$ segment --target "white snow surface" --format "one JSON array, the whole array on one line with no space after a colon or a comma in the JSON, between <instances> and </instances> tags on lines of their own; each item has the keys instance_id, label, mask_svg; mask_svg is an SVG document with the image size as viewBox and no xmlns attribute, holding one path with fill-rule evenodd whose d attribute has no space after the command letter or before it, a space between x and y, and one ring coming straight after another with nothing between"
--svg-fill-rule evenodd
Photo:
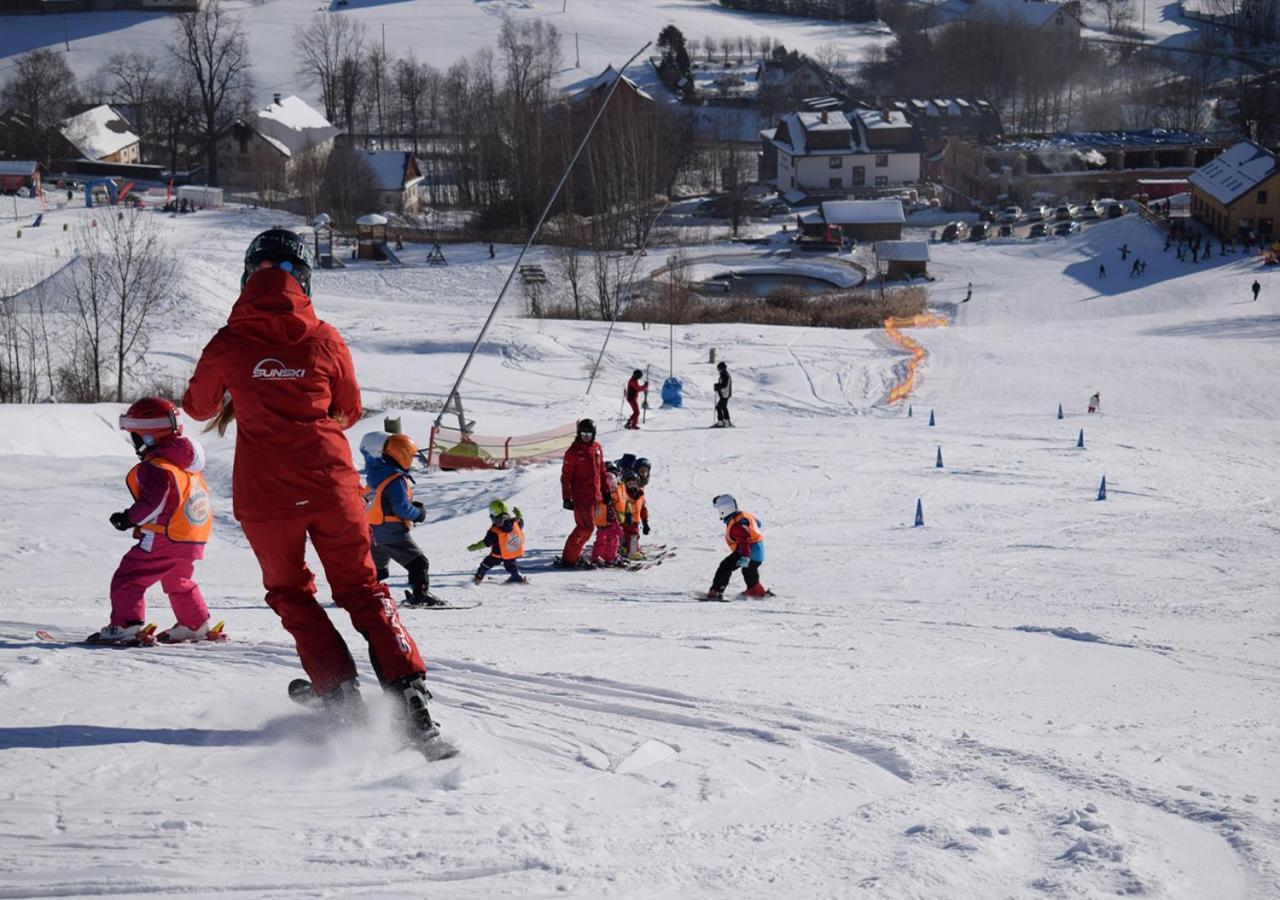
<instances>
[{"instance_id":1,"label":"white snow surface","mask_svg":"<svg viewBox=\"0 0 1280 900\"><path fill-rule=\"evenodd\" d=\"M479 432L521 434L591 414L610 458L632 451L653 460L651 543L678 547L676 556L645 572L558 573L544 568L568 532L555 466L419 476L429 522L416 530L441 596L484 603L469 612L403 611L427 658L435 712L462 755L434 765L395 743L363 649L338 609L377 718L370 731L339 732L285 698L286 682L301 674L290 640L263 601L256 562L229 512L233 439L205 436L216 531L196 575L230 643L118 651L36 641L38 627L77 637L105 623L113 562L131 543L105 520L124 505L131 449L114 424L122 405L0 407L0 898L101 895L447 897L1055 897L1260 898L1280 895L1280 664L1275 584L1280 286L1272 271L1238 255L1180 264L1151 227L1128 216L1062 239L934 246L932 301L954 324L909 332L929 350L908 409L883 403L907 356L881 333L731 325L671 328L685 408L649 410L643 431L619 430L622 383L635 366L666 377L669 329L619 323L604 359L604 377L586 397L587 366L607 331L603 323L524 320L515 299L498 318L463 389ZM353 446L390 411L424 444L432 415L412 408L446 392L517 250L450 244L447 268L421 265L427 248L406 248L404 269L365 264L314 274L316 306L349 340L371 417L349 431ZM156 375L184 378L234 300L243 245L280 214L226 209L165 220L184 269L184 299L158 325L148 358ZM697 603L726 547L709 499L727 490L764 522L771 600ZM468 584L492 497L519 504L527 518L529 585ZM0 261L52 257L60 222L92 212L52 208L42 229L0 231ZM710 430L714 347L734 372L733 430ZM1145 279L1126 279L1117 248L1125 243L1150 264ZM169 626L167 602L153 590L148 617ZM1085 399L1097 389L1104 414L1085 415ZM926 525L910 527L920 497Z\"/></svg>"}]
</instances>

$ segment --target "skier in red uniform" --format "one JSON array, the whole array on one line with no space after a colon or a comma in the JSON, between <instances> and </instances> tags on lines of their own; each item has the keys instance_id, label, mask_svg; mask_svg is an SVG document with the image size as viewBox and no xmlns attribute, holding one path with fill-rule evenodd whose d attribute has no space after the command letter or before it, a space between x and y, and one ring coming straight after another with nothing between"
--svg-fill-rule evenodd
<instances>
[{"instance_id":1,"label":"skier in red uniform","mask_svg":"<svg viewBox=\"0 0 1280 900\"><path fill-rule=\"evenodd\" d=\"M591 564L581 558L582 551L595 529L594 516L596 502L604 501L608 505L609 498L606 491L606 472L602 448L596 440L596 427L591 419L583 419L578 423L575 441L565 452L561 477L563 504L565 509L574 512L575 526L567 538L562 555L556 559L556 565L565 568L592 568ZM616 519L610 506L606 514L608 521Z\"/></svg>"},{"instance_id":2,"label":"skier in red uniform","mask_svg":"<svg viewBox=\"0 0 1280 900\"><path fill-rule=\"evenodd\" d=\"M343 431L362 417L360 393L349 351L336 329L317 318L311 300L308 245L294 232L274 228L257 236L246 251L242 290L225 325L206 346L185 394L183 408L197 421L216 417L222 430L233 415L238 421L233 479L233 511L260 563L268 603L294 638L301 661L317 697L340 719L359 722L365 718L353 661L347 645L317 600L314 576L304 561L308 536L323 565L337 605L348 612L355 627L368 643L374 669L385 689L404 703L404 727L430 755L452 752L428 714L425 666L386 586L377 581L359 478Z\"/></svg>"},{"instance_id":3,"label":"skier in red uniform","mask_svg":"<svg viewBox=\"0 0 1280 900\"><path fill-rule=\"evenodd\" d=\"M631 415L625 427L634 430L639 430L640 411L639 400L640 393L645 393L647 398L648 384L642 381L644 373L640 370L636 369L627 383L625 397L631 409Z\"/></svg>"}]
</instances>

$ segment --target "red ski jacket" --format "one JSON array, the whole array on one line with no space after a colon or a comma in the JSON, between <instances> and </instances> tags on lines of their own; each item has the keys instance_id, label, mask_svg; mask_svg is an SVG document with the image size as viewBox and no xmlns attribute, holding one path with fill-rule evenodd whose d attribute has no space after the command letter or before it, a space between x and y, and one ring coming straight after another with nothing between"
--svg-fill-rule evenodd
<instances>
[{"instance_id":1,"label":"red ski jacket","mask_svg":"<svg viewBox=\"0 0 1280 900\"><path fill-rule=\"evenodd\" d=\"M604 460L601 446L596 440L588 444L575 439L564 455L561 479L563 500L573 499L575 506L580 505L589 510L593 508L594 503L601 500L607 503Z\"/></svg>"},{"instance_id":2,"label":"red ski jacket","mask_svg":"<svg viewBox=\"0 0 1280 900\"><path fill-rule=\"evenodd\" d=\"M360 495L360 478L353 465L344 430L362 417L361 397L349 351L335 328L317 318L310 300L288 273L272 267L253 274L238 298L226 323L206 346L182 401L185 412L197 421L211 418L219 412L225 391L229 391L235 407L237 430L233 482L233 513L238 520L258 521L280 520L324 512Z\"/></svg>"}]
</instances>

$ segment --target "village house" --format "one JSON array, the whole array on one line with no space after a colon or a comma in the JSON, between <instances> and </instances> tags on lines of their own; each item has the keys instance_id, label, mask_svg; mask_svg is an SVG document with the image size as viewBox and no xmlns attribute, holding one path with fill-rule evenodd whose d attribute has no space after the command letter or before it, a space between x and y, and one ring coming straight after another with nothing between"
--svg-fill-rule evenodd
<instances>
[{"instance_id":1,"label":"village house","mask_svg":"<svg viewBox=\"0 0 1280 900\"><path fill-rule=\"evenodd\" d=\"M1070 199L1079 201L1109 197L1126 199L1139 192L1139 180L1153 178L1183 178L1218 154L1222 145L1200 134L1160 129L1134 131L1088 132L1004 137L989 141L949 137L943 160L942 184L949 209L965 210L996 204L1031 204L1037 197Z\"/></svg>"},{"instance_id":2,"label":"village house","mask_svg":"<svg viewBox=\"0 0 1280 900\"><path fill-rule=\"evenodd\" d=\"M109 163L132 164L141 162L141 146L139 137L130 130L129 123L110 105L103 104L86 110L62 121L59 131L77 156L86 160Z\"/></svg>"},{"instance_id":3,"label":"village house","mask_svg":"<svg viewBox=\"0 0 1280 900\"><path fill-rule=\"evenodd\" d=\"M424 180L417 159L408 151L378 150L374 151L357 151L357 157L364 160L373 174L373 189L376 193L376 209L409 214L418 213L422 207L420 187Z\"/></svg>"},{"instance_id":4,"label":"village house","mask_svg":"<svg viewBox=\"0 0 1280 900\"><path fill-rule=\"evenodd\" d=\"M0 160L0 193L11 194L22 192L41 191L41 167L37 161L27 160Z\"/></svg>"},{"instance_id":5,"label":"village house","mask_svg":"<svg viewBox=\"0 0 1280 900\"><path fill-rule=\"evenodd\" d=\"M277 93L269 106L234 124L224 133L219 143L219 161L225 185L288 194L299 167L306 160L314 161L316 171L322 171L340 129L332 125L323 115L297 96L284 97Z\"/></svg>"},{"instance_id":6,"label":"village house","mask_svg":"<svg viewBox=\"0 0 1280 900\"><path fill-rule=\"evenodd\" d=\"M928 277L927 266L930 258L928 241L886 240L876 242L874 246L874 254L877 261L886 263L883 273L884 280L902 280L918 277Z\"/></svg>"},{"instance_id":7,"label":"village house","mask_svg":"<svg viewBox=\"0 0 1280 900\"><path fill-rule=\"evenodd\" d=\"M1079 42L1082 25L1077 2L1059 3L1042 0L976 0L965 6L962 14L952 21L936 26L934 30L947 29L962 23L970 23L994 25L1017 32L1032 32L1045 37L1062 46L1073 46Z\"/></svg>"},{"instance_id":8,"label":"village house","mask_svg":"<svg viewBox=\"0 0 1280 900\"><path fill-rule=\"evenodd\" d=\"M839 245L843 240L868 241L891 241L900 239L905 217L901 201L897 199L822 201L814 211L796 216L797 234L800 244Z\"/></svg>"},{"instance_id":9,"label":"village house","mask_svg":"<svg viewBox=\"0 0 1280 900\"><path fill-rule=\"evenodd\" d=\"M805 195L829 195L867 194L919 181L920 156L910 127L902 113L890 111L856 111L852 123L842 111L793 112L780 120L776 128L761 131L760 180L774 185L789 199L799 199Z\"/></svg>"},{"instance_id":10,"label":"village house","mask_svg":"<svg viewBox=\"0 0 1280 900\"><path fill-rule=\"evenodd\" d=\"M1191 188L1191 212L1193 217L1209 226L1222 236L1250 233L1265 236L1276 234L1276 223L1280 218L1280 167L1272 152L1250 141L1241 141L1194 171L1188 178Z\"/></svg>"},{"instance_id":11,"label":"village house","mask_svg":"<svg viewBox=\"0 0 1280 900\"><path fill-rule=\"evenodd\" d=\"M762 102L797 101L804 97L825 92L831 88L830 78L808 58L797 53L784 59L764 59L757 63L755 75L756 86Z\"/></svg>"}]
</instances>

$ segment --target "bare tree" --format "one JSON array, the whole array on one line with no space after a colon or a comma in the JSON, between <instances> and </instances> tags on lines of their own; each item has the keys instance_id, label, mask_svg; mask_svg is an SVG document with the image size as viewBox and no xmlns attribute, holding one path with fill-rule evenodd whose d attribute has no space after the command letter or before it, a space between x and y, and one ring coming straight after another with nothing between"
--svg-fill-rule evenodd
<instances>
[{"instance_id":1,"label":"bare tree","mask_svg":"<svg viewBox=\"0 0 1280 900\"><path fill-rule=\"evenodd\" d=\"M847 60L843 51L833 43L825 43L814 50L814 61L829 74L838 74L845 67Z\"/></svg>"},{"instance_id":2,"label":"bare tree","mask_svg":"<svg viewBox=\"0 0 1280 900\"><path fill-rule=\"evenodd\" d=\"M198 11L179 15L175 27L175 45L170 49L175 58L189 73L196 88L201 116L198 125L205 156L209 183L218 184L217 140L225 128L248 111L251 76L248 45L242 21L223 6L222 0L208 0Z\"/></svg>"},{"instance_id":3,"label":"bare tree","mask_svg":"<svg viewBox=\"0 0 1280 900\"><path fill-rule=\"evenodd\" d=\"M570 223L559 229L557 236L560 242L556 245L554 253L558 270L568 285L572 299L575 318L582 319L582 301L584 297L586 274L582 252L579 245L582 236L581 229L566 216Z\"/></svg>"},{"instance_id":4,"label":"bare tree","mask_svg":"<svg viewBox=\"0 0 1280 900\"><path fill-rule=\"evenodd\" d=\"M336 147L330 154L320 193L320 204L336 223L350 225L361 215L374 209L377 199L375 175L361 151L344 144Z\"/></svg>"},{"instance_id":5,"label":"bare tree","mask_svg":"<svg viewBox=\"0 0 1280 900\"><path fill-rule=\"evenodd\" d=\"M344 60L361 58L367 29L360 20L344 15L318 13L307 27L296 35L294 53L299 72L310 84L319 86L327 120L334 123L343 108L343 96L342 73Z\"/></svg>"},{"instance_id":6,"label":"bare tree","mask_svg":"<svg viewBox=\"0 0 1280 900\"><path fill-rule=\"evenodd\" d=\"M711 35L707 35L702 42L702 47L706 56L708 63L712 62L719 48L719 40L715 37Z\"/></svg>"},{"instance_id":7,"label":"bare tree","mask_svg":"<svg viewBox=\"0 0 1280 900\"><path fill-rule=\"evenodd\" d=\"M101 402L105 396L103 381L110 344L109 334L112 320L110 305L110 277L107 271L107 257L101 233L92 223L78 226L72 239L78 256L68 271L68 287L74 322L69 358L59 370L60 392L65 398L75 402Z\"/></svg>"},{"instance_id":8,"label":"bare tree","mask_svg":"<svg viewBox=\"0 0 1280 900\"><path fill-rule=\"evenodd\" d=\"M80 99L75 79L62 54L46 48L29 51L19 56L12 62L12 72L0 93L0 104L27 118L27 128L6 129L0 133L0 157L7 153L20 158L34 158L46 162L60 154L64 143L60 131L60 125Z\"/></svg>"}]
</instances>

